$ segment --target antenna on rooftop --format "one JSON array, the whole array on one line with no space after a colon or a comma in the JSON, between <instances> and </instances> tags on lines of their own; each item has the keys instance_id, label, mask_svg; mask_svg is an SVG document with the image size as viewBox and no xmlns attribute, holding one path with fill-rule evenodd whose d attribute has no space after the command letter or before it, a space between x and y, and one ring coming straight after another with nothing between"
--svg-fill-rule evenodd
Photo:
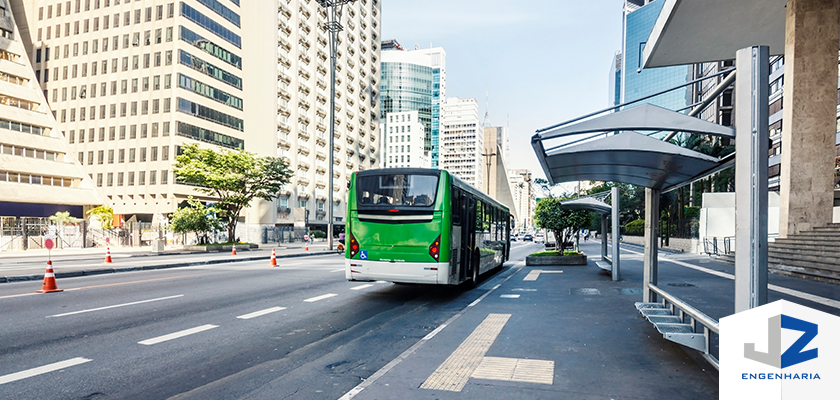
<instances>
[{"instance_id":1,"label":"antenna on rooftop","mask_svg":"<svg viewBox=\"0 0 840 400\"><path fill-rule=\"evenodd\" d=\"M485 128L490 127L489 116L489 91L486 91L485 106L485 114L484 119L482 125Z\"/></svg>"}]
</instances>

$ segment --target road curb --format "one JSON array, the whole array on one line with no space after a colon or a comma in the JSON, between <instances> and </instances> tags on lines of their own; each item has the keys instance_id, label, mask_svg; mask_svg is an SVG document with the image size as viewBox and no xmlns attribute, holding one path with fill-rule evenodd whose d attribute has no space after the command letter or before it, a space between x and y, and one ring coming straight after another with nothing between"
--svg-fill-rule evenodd
<instances>
[{"instance_id":1,"label":"road curb","mask_svg":"<svg viewBox=\"0 0 840 400\"><path fill-rule=\"evenodd\" d=\"M219 264L224 263L268 260L272 257L268 256L239 257L234 259L225 259L209 260L145 266L118 268L106 268L74 271L58 272L55 273L56 278L60 278L89 276L123 272L130 272L173 268ZM36 275L25 275L0 277L0 283L6 283L28 281L39 281L44 279L43 273ZM319 252L313 252L296 254L276 255L277 259L338 254L334 251L321 251ZM188 254L196 254L194 253L185 253Z\"/></svg>"}]
</instances>

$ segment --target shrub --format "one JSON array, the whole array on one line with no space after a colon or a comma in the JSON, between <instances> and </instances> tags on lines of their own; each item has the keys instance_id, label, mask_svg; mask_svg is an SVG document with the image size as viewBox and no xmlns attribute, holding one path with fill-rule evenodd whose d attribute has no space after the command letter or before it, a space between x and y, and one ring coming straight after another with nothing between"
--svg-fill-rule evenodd
<instances>
[{"instance_id":1,"label":"shrub","mask_svg":"<svg viewBox=\"0 0 840 400\"><path fill-rule=\"evenodd\" d=\"M626 224L625 229L625 234L630 235L639 236L644 235L645 222L644 219L637 219Z\"/></svg>"},{"instance_id":2,"label":"shrub","mask_svg":"<svg viewBox=\"0 0 840 400\"><path fill-rule=\"evenodd\" d=\"M326 234L324 231L318 230L313 230L311 233L311 235L315 238L319 239L323 239L326 238Z\"/></svg>"}]
</instances>

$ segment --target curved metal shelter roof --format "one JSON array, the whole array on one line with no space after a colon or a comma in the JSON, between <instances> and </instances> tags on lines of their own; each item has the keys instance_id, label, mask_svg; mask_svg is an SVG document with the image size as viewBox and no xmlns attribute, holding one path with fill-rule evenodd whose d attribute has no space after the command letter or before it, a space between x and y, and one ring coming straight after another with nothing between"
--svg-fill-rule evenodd
<instances>
[{"instance_id":1,"label":"curved metal shelter roof","mask_svg":"<svg viewBox=\"0 0 840 400\"><path fill-rule=\"evenodd\" d=\"M550 183L556 183L579 180L609 181L627 183L661 190L681 183L718 166L719 159L634 132L623 132L619 134L571 146L557 148L547 151L543 149L542 139L536 134L532 139L533 147Z\"/></svg>"},{"instance_id":2,"label":"curved metal shelter roof","mask_svg":"<svg viewBox=\"0 0 840 400\"><path fill-rule=\"evenodd\" d=\"M557 126L537 131L542 139L549 139L564 136L596 132L620 131L624 130L637 131L662 131L673 130L732 138L736 137L734 129L689 116L647 103L641 105L574 124Z\"/></svg>"},{"instance_id":3,"label":"curved metal shelter roof","mask_svg":"<svg viewBox=\"0 0 840 400\"><path fill-rule=\"evenodd\" d=\"M562 201L560 207L562 209L583 210L596 212L602 214L607 214L611 213L612 207L609 205L603 202L590 197L585 197L571 200Z\"/></svg>"}]
</instances>

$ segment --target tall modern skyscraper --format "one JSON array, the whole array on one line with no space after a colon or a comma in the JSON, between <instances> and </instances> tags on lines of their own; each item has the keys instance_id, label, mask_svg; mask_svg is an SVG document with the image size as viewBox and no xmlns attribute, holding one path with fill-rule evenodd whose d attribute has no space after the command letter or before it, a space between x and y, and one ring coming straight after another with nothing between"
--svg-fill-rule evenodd
<instances>
[{"instance_id":1,"label":"tall modern skyscraper","mask_svg":"<svg viewBox=\"0 0 840 400\"><path fill-rule=\"evenodd\" d=\"M38 84L38 80L26 52L28 30L18 27L15 20L24 16L20 3L13 6L5 2L0 19L0 106L0 217L47 217L59 211L69 211L72 217L83 218L86 208L103 204L103 200L94 189L90 179L76 160L75 155L68 147ZM4 218L0 223L4 236L20 228L20 220ZM6 239L0 243L0 251L20 248Z\"/></svg>"},{"instance_id":2,"label":"tall modern skyscraper","mask_svg":"<svg viewBox=\"0 0 840 400\"><path fill-rule=\"evenodd\" d=\"M238 2L210 0L169 1L81 0L54 3L43 0L18 0L25 9L29 55L40 83L72 151L117 214L150 222L154 214L172 212L187 196L196 194L191 186L178 184L171 169L180 146L193 143L224 149L243 149L245 140L243 110L245 106L243 90L241 20Z\"/></svg>"},{"instance_id":3,"label":"tall modern skyscraper","mask_svg":"<svg viewBox=\"0 0 840 400\"><path fill-rule=\"evenodd\" d=\"M419 111L420 122L424 125L426 135L424 147L431 152L431 168L438 168L440 128L440 107L445 98L446 86L445 51L441 48L416 49L406 52L394 39L383 42L390 50L382 52L382 74L380 104L381 104L380 115L384 118L385 114L392 112Z\"/></svg>"},{"instance_id":4,"label":"tall modern skyscraper","mask_svg":"<svg viewBox=\"0 0 840 400\"><path fill-rule=\"evenodd\" d=\"M684 83L691 79L692 73L692 66L679 66L648 69L641 70L641 58L648 38L665 2L664 0L653 1L647 0L625 0L623 12L623 49L620 56L622 62L620 82L621 90L620 103L631 101ZM690 88L685 87L650 99L645 102L672 110L682 109L691 104L691 95ZM636 103L630 107L640 104Z\"/></svg>"},{"instance_id":5,"label":"tall modern skyscraper","mask_svg":"<svg viewBox=\"0 0 840 400\"><path fill-rule=\"evenodd\" d=\"M450 172L482 191L486 190L484 183L484 159L482 155L484 150L484 133L479 123L478 104L475 98L463 99L452 97L446 99L442 109L440 147L440 159L439 168Z\"/></svg>"},{"instance_id":6,"label":"tall modern skyscraper","mask_svg":"<svg viewBox=\"0 0 840 400\"><path fill-rule=\"evenodd\" d=\"M532 174L530 169L509 169L508 175L515 205L514 207L517 213L516 218L516 231L522 231L527 230L533 227L532 215L536 205L536 199L532 179Z\"/></svg>"}]
</instances>

